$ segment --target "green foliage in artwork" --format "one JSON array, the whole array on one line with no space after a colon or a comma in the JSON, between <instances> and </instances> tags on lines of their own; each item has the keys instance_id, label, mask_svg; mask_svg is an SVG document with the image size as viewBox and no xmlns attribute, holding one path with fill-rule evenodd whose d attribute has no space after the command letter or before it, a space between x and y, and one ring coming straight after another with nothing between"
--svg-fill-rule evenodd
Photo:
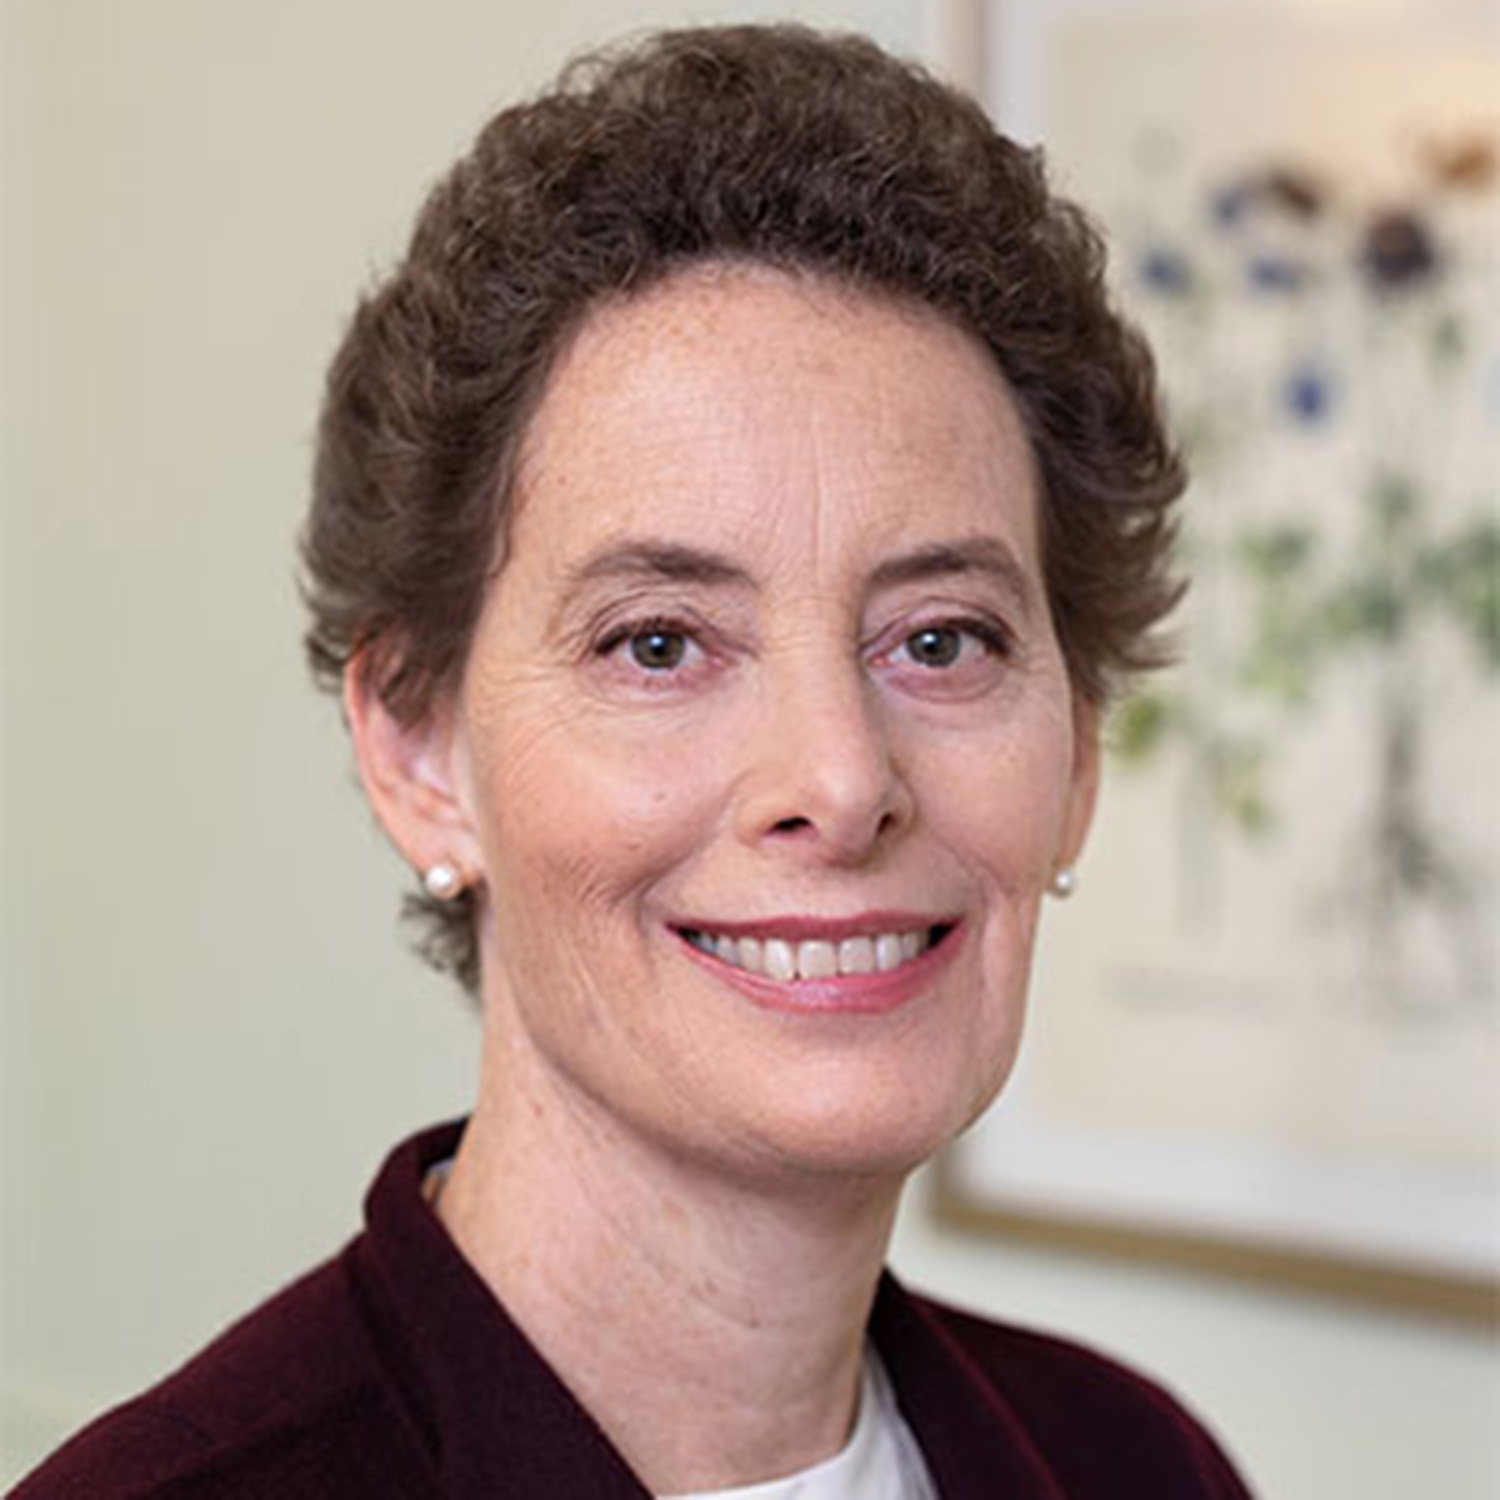
<instances>
[{"instance_id":1,"label":"green foliage in artwork","mask_svg":"<svg viewBox=\"0 0 1500 1500\"><path fill-rule=\"evenodd\" d=\"M1109 747L1116 759L1127 764L1139 764L1151 760L1170 732L1172 709L1171 701L1165 694L1151 689L1143 689L1128 697L1117 706L1109 721Z\"/></svg>"},{"instance_id":2,"label":"green foliage in artwork","mask_svg":"<svg viewBox=\"0 0 1500 1500\"><path fill-rule=\"evenodd\" d=\"M1481 517L1425 553L1415 567L1416 585L1424 599L1448 615L1470 641L1487 673L1500 674L1500 519Z\"/></svg>"},{"instance_id":3,"label":"green foliage in artwork","mask_svg":"<svg viewBox=\"0 0 1500 1500\"><path fill-rule=\"evenodd\" d=\"M1234 552L1240 567L1254 581L1252 622L1235 681L1240 690L1267 697L1287 707L1305 704L1311 696L1326 637L1316 610L1308 600L1308 583L1318 552L1318 536L1307 522L1284 522L1244 531Z\"/></svg>"},{"instance_id":4,"label":"green foliage in artwork","mask_svg":"<svg viewBox=\"0 0 1500 1500\"><path fill-rule=\"evenodd\" d=\"M1473 347L1473 338L1462 320L1452 310L1444 310L1433 322L1430 343L1431 356L1435 367L1441 370L1460 370Z\"/></svg>"},{"instance_id":5,"label":"green foliage in artwork","mask_svg":"<svg viewBox=\"0 0 1500 1500\"><path fill-rule=\"evenodd\" d=\"M1174 812L1184 889L1215 888L1229 840L1266 844L1291 824L1292 783L1327 742L1342 746L1339 775L1359 787L1340 847L1357 851L1358 881L1336 883L1331 903L1353 921L1387 997L1413 990L1401 957L1418 921L1441 933L1476 992L1485 986L1484 887L1494 876L1491 852L1436 809L1455 731L1441 715L1471 712L1500 676L1500 267L1500 141L1481 129L1443 139L1413 133L1409 161L1387 153L1381 171L1407 174L1404 187L1360 198L1359 174L1308 161L1262 160L1214 182L1192 173L1193 145L1159 130L1133 160L1140 174L1118 206L1116 248L1131 283L1120 290L1158 349L1169 416L1194 475L1177 560L1191 581L1182 668L1152 682L1113 711L1109 747L1117 764L1158 777Z\"/></svg>"},{"instance_id":6,"label":"green foliage in artwork","mask_svg":"<svg viewBox=\"0 0 1500 1500\"><path fill-rule=\"evenodd\" d=\"M1218 744L1210 761L1212 791L1223 814L1244 834L1263 835L1270 831L1274 821L1267 793L1267 777L1270 755L1269 747L1262 741L1250 739L1227 739Z\"/></svg>"}]
</instances>

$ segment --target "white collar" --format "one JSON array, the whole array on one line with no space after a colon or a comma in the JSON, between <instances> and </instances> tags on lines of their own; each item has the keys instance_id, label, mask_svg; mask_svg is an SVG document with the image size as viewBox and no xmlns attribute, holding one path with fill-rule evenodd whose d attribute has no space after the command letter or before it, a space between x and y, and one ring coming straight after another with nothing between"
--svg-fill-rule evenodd
<instances>
[{"instance_id":1,"label":"white collar","mask_svg":"<svg viewBox=\"0 0 1500 1500\"><path fill-rule=\"evenodd\" d=\"M916 1441L900 1412L890 1381L873 1345L867 1344L863 1368L858 1415L853 1433L842 1450L828 1459L786 1477L734 1488L665 1497L660 1500L936 1500L936 1493Z\"/></svg>"}]
</instances>

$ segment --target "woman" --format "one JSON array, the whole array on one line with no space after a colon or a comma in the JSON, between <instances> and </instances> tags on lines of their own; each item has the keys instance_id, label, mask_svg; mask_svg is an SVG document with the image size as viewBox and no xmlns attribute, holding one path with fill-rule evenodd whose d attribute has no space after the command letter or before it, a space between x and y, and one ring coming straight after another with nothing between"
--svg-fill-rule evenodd
<instances>
[{"instance_id":1,"label":"woman","mask_svg":"<svg viewBox=\"0 0 1500 1500\"><path fill-rule=\"evenodd\" d=\"M1122 680L1157 659L1150 632L1176 598L1165 560L1180 472L1158 422L1147 353L1106 306L1097 238L975 107L866 44L777 27L671 33L573 70L551 94L498 116L426 204L404 264L360 308L330 376L306 551L314 668L340 690L371 805L420 880L426 951L482 999L482 1079L473 1118L398 1147L370 1192L365 1233L156 1389L93 1426L19 1489L17 1496L862 1496L1241 1496L1245 1489L1205 1432L1157 1387L1085 1350L974 1319L912 1297L881 1271L903 1179L986 1108L1014 1063L1040 900L1070 889L1098 784L1098 718Z\"/></svg>"}]
</instances>

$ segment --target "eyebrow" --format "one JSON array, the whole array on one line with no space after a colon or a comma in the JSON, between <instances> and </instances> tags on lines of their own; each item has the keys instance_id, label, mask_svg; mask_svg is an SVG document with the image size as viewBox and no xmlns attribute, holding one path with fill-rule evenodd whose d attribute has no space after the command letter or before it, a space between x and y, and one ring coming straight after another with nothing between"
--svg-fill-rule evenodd
<instances>
[{"instance_id":1,"label":"eyebrow","mask_svg":"<svg viewBox=\"0 0 1500 1500\"><path fill-rule=\"evenodd\" d=\"M1031 578L1010 547L998 538L986 535L973 535L946 542L924 546L881 562L872 573L871 582L876 589L950 576L983 575L996 579L1023 607L1034 603L1035 587Z\"/></svg>"},{"instance_id":2,"label":"eyebrow","mask_svg":"<svg viewBox=\"0 0 1500 1500\"><path fill-rule=\"evenodd\" d=\"M747 571L718 554L687 545L663 541L641 540L603 549L569 572L567 580L571 590L600 580L621 579L656 580L715 585L750 585L754 582Z\"/></svg>"},{"instance_id":3,"label":"eyebrow","mask_svg":"<svg viewBox=\"0 0 1500 1500\"><path fill-rule=\"evenodd\" d=\"M568 593L592 583L615 579L693 583L698 585L755 587L755 580L745 568L715 552L665 540L643 539L607 547L568 571ZM868 583L876 590L943 577L980 574L996 579L1023 607L1033 604L1035 588L1029 575L1007 543L988 535L976 535L925 545L883 561L874 568Z\"/></svg>"}]
</instances>

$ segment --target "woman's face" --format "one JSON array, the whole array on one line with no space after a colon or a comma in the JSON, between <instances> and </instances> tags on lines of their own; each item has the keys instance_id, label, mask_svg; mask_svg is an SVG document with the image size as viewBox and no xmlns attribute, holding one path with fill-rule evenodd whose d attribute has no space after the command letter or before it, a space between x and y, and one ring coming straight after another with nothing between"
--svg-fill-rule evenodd
<instances>
[{"instance_id":1,"label":"woman's face","mask_svg":"<svg viewBox=\"0 0 1500 1500\"><path fill-rule=\"evenodd\" d=\"M595 313L562 358L527 436L506 560L478 626L449 744L466 856L482 875L483 982L500 1087L648 1147L746 1174L903 1172L961 1129L992 1099L1015 1059L1040 896L1051 875L1076 852L1089 817L1096 763L1092 715L1079 716L1050 619L1040 568L1036 484L1024 435L1004 382L979 345L937 316L773 272L723 268L686 274L639 298Z\"/></svg>"}]
</instances>

